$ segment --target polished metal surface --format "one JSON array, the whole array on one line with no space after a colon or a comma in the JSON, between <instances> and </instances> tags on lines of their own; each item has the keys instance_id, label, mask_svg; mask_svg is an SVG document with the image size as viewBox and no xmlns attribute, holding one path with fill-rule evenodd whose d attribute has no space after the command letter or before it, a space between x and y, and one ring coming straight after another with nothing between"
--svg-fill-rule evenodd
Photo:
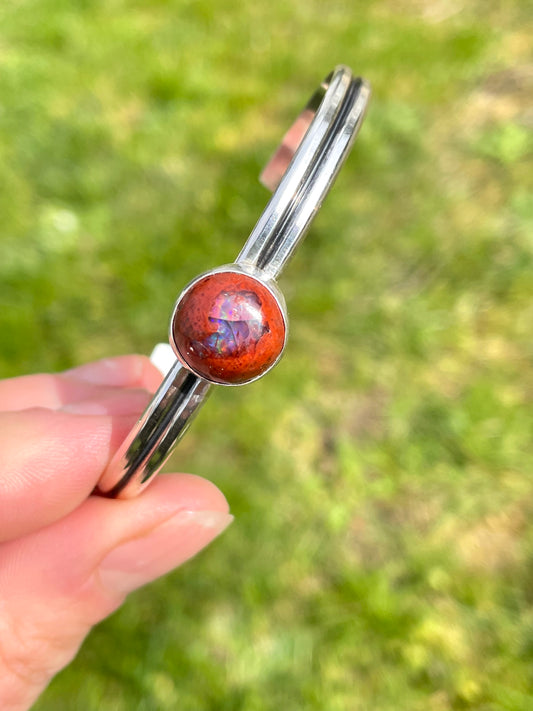
<instances>
[{"instance_id":1,"label":"polished metal surface","mask_svg":"<svg viewBox=\"0 0 533 711\"><path fill-rule=\"evenodd\" d=\"M109 497L131 498L139 493L159 470L187 429L199 407L205 400L211 386L207 381L194 375L176 362L167 375L150 404L117 452L99 482L98 491Z\"/></svg>"},{"instance_id":2,"label":"polished metal surface","mask_svg":"<svg viewBox=\"0 0 533 711\"><path fill-rule=\"evenodd\" d=\"M353 78L350 69L340 66L327 78L322 86L328 86L309 127L282 177L278 187L236 260L240 264L247 264L262 270L270 278L277 277L302 239L349 152L363 120L370 93L369 85L360 78Z\"/></svg>"},{"instance_id":3,"label":"polished metal surface","mask_svg":"<svg viewBox=\"0 0 533 711\"><path fill-rule=\"evenodd\" d=\"M312 97L262 174L262 183L276 190L235 262L241 268L262 276L266 282L278 276L302 239L349 152L363 120L370 93L369 85L362 78L354 78L347 67L339 66L327 77ZM111 497L129 498L137 495L160 469L187 428L211 388L209 381L193 374L176 361L168 373L149 406L112 460L99 482L98 493Z\"/></svg>"}]
</instances>

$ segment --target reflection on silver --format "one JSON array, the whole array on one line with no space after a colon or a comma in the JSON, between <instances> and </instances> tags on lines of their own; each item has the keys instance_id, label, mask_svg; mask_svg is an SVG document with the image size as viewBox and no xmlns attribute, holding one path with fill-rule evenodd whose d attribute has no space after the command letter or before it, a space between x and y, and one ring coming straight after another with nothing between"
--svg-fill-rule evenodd
<instances>
[{"instance_id":1,"label":"reflection on silver","mask_svg":"<svg viewBox=\"0 0 533 711\"><path fill-rule=\"evenodd\" d=\"M277 277L302 239L349 152L363 120L370 93L369 84L360 78L355 78L346 66L338 66L322 83L289 131L261 176L262 183L275 192L235 262L241 268L259 275L267 282ZM149 406L110 463L99 482L98 493L110 497L130 498L138 494L158 472L189 425L211 388L211 383L197 376L175 361Z\"/></svg>"}]
</instances>

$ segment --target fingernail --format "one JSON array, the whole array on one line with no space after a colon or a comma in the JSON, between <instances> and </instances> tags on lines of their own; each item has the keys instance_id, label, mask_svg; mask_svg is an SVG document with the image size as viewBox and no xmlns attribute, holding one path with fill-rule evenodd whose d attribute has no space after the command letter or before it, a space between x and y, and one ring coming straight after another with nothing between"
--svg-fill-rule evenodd
<instances>
[{"instance_id":1,"label":"fingernail","mask_svg":"<svg viewBox=\"0 0 533 711\"><path fill-rule=\"evenodd\" d=\"M159 371L164 376L166 376L176 361L176 357L171 347L168 343L157 343L150 355L150 361Z\"/></svg>"},{"instance_id":2,"label":"fingernail","mask_svg":"<svg viewBox=\"0 0 533 711\"><path fill-rule=\"evenodd\" d=\"M116 395L96 400L87 400L69 404L64 406L61 410L70 414L87 415L122 415L135 414L139 415L145 408L150 398L150 394L143 390L138 389L136 390L123 391Z\"/></svg>"},{"instance_id":3,"label":"fingernail","mask_svg":"<svg viewBox=\"0 0 533 711\"><path fill-rule=\"evenodd\" d=\"M142 363L139 359L128 356L122 357L103 359L98 361L85 364L76 368L65 371L65 375L71 376L94 384L113 386L121 386L132 382L142 374Z\"/></svg>"},{"instance_id":4,"label":"fingernail","mask_svg":"<svg viewBox=\"0 0 533 711\"><path fill-rule=\"evenodd\" d=\"M101 582L107 589L123 594L131 591L170 571L196 554L227 528L234 518L230 514L218 511L181 511L140 538L131 539L112 550L100 563L99 574Z\"/></svg>"},{"instance_id":5,"label":"fingernail","mask_svg":"<svg viewBox=\"0 0 533 711\"><path fill-rule=\"evenodd\" d=\"M103 415L108 414L108 407L101 402L95 401L86 401L68 405L61 408L62 411L70 414L85 415Z\"/></svg>"}]
</instances>

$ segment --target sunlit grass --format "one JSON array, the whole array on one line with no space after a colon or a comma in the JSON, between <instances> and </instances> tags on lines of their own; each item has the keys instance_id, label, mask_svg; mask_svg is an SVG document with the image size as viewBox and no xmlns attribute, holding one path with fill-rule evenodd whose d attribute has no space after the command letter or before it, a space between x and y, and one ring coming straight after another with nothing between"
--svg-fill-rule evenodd
<instances>
[{"instance_id":1,"label":"sunlit grass","mask_svg":"<svg viewBox=\"0 0 533 711\"><path fill-rule=\"evenodd\" d=\"M169 1L25 0L0 6L0 314L2 375L59 369L92 358L132 351L145 352L165 337L170 309L181 287L202 270L233 260L268 198L256 177L286 128L324 74L341 61L370 79L374 89L373 102L356 148L301 250L281 280L291 315L291 340L283 361L268 377L247 388L217 391L175 455L174 468L208 475L226 492L237 521L219 542L184 568L131 597L123 609L91 634L74 665L58 677L36 707L40 711L283 710L358 711L525 711L533 708L532 679L533 648L531 487L533 260L528 92L532 89L525 5L520 2L401 1L232 3Z\"/></svg>"}]
</instances>

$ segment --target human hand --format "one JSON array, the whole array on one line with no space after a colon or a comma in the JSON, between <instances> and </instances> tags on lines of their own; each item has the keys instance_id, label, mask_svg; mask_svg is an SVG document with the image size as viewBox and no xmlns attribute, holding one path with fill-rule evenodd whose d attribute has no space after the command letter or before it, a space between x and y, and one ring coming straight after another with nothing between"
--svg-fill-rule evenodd
<instances>
[{"instance_id":1,"label":"human hand","mask_svg":"<svg viewBox=\"0 0 533 711\"><path fill-rule=\"evenodd\" d=\"M149 393L158 387L161 376L145 357L126 356L88 364L58 375L34 375L0 381L0 708L4 711L27 710L54 674L71 660L91 627L118 608L128 593L183 563L214 539L232 521L225 498L213 484L193 475L175 474L160 477L135 500L112 500L90 495L113 452L117 448L148 402Z\"/></svg>"}]
</instances>

